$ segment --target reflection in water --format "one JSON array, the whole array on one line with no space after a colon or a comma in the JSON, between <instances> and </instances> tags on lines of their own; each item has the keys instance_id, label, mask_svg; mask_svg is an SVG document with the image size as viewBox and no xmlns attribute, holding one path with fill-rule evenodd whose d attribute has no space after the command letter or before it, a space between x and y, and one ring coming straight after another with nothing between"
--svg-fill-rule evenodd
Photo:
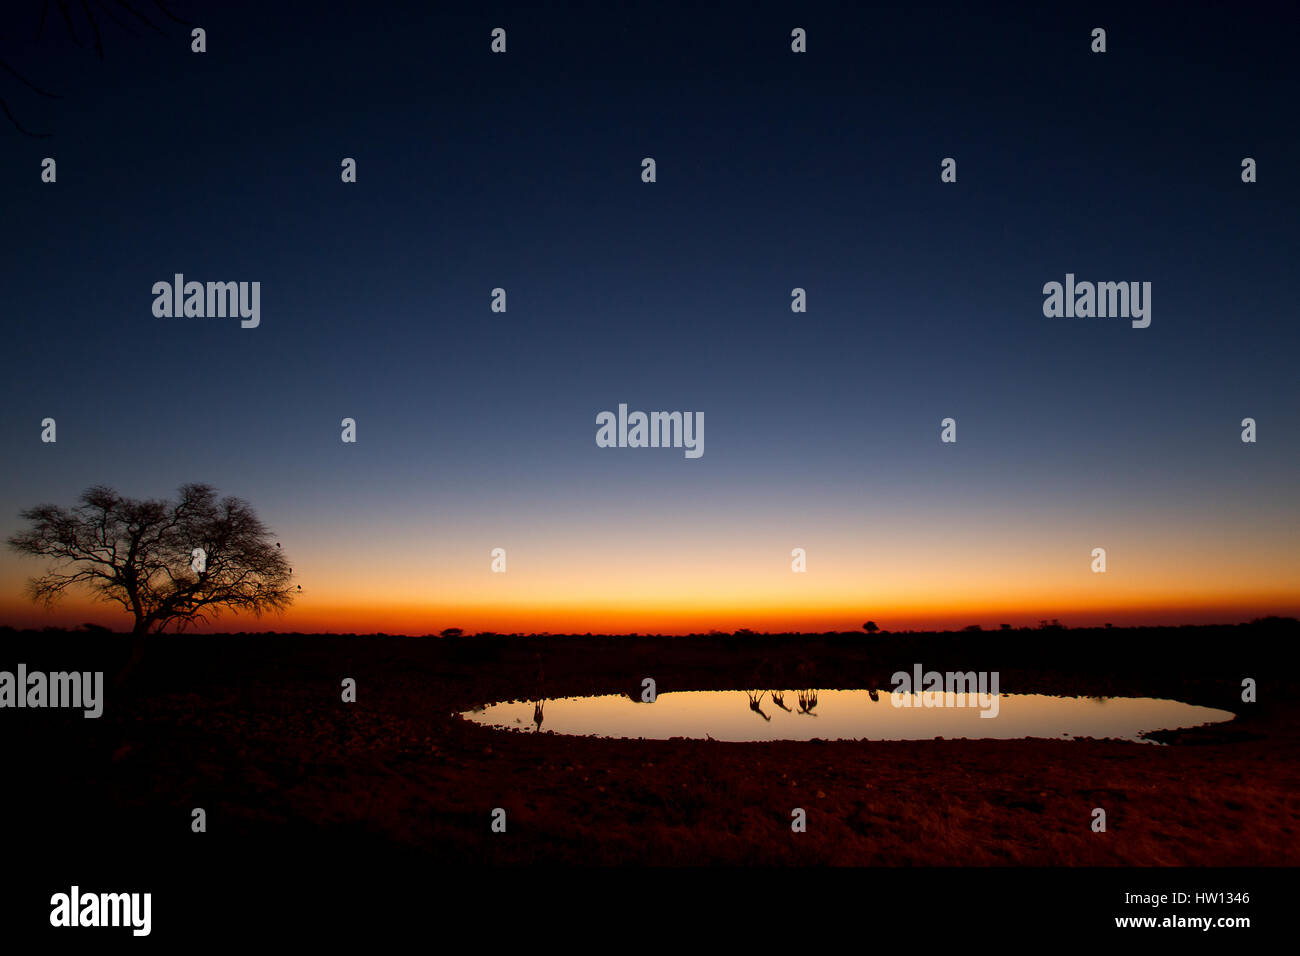
<instances>
[{"instance_id":1,"label":"reflection in water","mask_svg":"<svg viewBox=\"0 0 1300 956\"><path fill-rule=\"evenodd\" d=\"M936 738L1112 738L1151 743L1143 735L1157 730L1182 728L1230 720L1231 712L1169 700L1146 698L1073 697L998 694L996 715L985 719L977 706L924 706L920 694L898 695L904 706L896 706L891 694L880 695L877 690L697 691L660 693L651 705L617 695L497 703L463 714L470 720L493 727L523 729L531 706L533 730L540 733L546 704L548 732L615 737L661 739L687 737L734 741L836 739L919 740ZM784 703L787 695L795 697L795 710ZM766 699L774 706L770 713L763 708Z\"/></svg>"},{"instance_id":2,"label":"reflection in water","mask_svg":"<svg viewBox=\"0 0 1300 956\"><path fill-rule=\"evenodd\" d=\"M812 713L818 702L817 690L802 690L797 692L797 701L800 713L813 716L818 716Z\"/></svg>"}]
</instances>

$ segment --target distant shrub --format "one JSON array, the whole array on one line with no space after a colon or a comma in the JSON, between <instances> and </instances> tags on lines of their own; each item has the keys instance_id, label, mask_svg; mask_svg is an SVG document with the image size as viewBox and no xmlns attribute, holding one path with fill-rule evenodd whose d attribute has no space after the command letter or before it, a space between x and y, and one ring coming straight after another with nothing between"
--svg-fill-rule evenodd
<instances>
[{"instance_id":1,"label":"distant shrub","mask_svg":"<svg viewBox=\"0 0 1300 956\"><path fill-rule=\"evenodd\" d=\"M1286 617L1274 615L1271 615L1254 619L1250 623L1251 626L1268 628L1295 628L1300 627L1300 620L1293 617Z\"/></svg>"}]
</instances>

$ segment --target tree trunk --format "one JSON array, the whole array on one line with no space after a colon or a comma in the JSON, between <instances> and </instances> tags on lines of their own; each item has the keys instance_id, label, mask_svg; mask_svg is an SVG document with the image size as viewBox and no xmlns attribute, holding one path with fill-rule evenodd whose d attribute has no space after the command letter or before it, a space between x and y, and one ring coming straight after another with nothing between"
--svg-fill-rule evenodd
<instances>
[{"instance_id":1,"label":"tree trunk","mask_svg":"<svg viewBox=\"0 0 1300 956\"><path fill-rule=\"evenodd\" d=\"M132 676L141 662L145 652L145 642L148 631L148 621L138 617L132 630L130 654L127 661L114 678L114 685L120 687Z\"/></svg>"}]
</instances>

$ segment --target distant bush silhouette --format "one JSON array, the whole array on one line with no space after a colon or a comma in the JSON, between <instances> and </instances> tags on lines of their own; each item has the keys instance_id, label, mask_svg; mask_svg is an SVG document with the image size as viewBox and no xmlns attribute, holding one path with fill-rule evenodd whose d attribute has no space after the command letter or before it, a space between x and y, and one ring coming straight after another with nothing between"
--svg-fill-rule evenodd
<instances>
[{"instance_id":1,"label":"distant bush silhouette","mask_svg":"<svg viewBox=\"0 0 1300 956\"><path fill-rule=\"evenodd\" d=\"M1286 617L1273 615L1263 617L1254 619L1250 622L1251 626L1274 628L1291 628L1300 627L1300 619L1292 617Z\"/></svg>"},{"instance_id":2,"label":"distant bush silhouette","mask_svg":"<svg viewBox=\"0 0 1300 956\"><path fill-rule=\"evenodd\" d=\"M878 625L873 621L868 621L863 624L863 630L870 634L874 634L880 630Z\"/></svg>"}]
</instances>

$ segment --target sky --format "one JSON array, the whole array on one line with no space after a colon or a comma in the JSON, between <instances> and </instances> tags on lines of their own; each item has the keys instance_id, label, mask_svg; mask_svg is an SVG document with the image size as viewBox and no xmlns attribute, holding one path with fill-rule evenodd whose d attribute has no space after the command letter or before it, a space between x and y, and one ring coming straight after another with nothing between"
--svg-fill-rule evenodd
<instances>
[{"instance_id":1,"label":"sky","mask_svg":"<svg viewBox=\"0 0 1300 956\"><path fill-rule=\"evenodd\" d=\"M453 15L429 5L218 4L194 1L171 9L206 32L207 52L191 53L189 26L133 35L105 20L102 62L55 19L36 40L39 3L4 13L0 60L60 100L42 98L0 70L0 97L31 138L0 116L1 534L21 530L20 510L105 483L132 497L167 497L194 480L249 501L283 545L304 592L283 618L220 617L214 629L413 633L442 630L665 632L952 627L1058 619L1069 625L1233 622L1300 611L1300 408L1294 287L1300 196L1295 20L1276 10L1057 5L984 10L958 6L555 4ZM704 412L705 450L597 447L596 416L623 403L633 410ZM260 320L154 316L152 286L179 273L194 281L260 281ZM22 594L39 561L0 551L0 624L128 626L120 611L73 596L49 613ZM1151 320L1045 317L1043 285L1080 280L1151 282ZM492 28L507 30L507 53L490 52ZM1241 182L1242 157L1257 160L1258 182ZM1093 27L1107 29L1107 52L1091 53ZM56 158L57 182L41 182L42 158ZM793 28L807 30L807 53L790 51ZM957 182L940 182L943 158L957 160ZM357 160L357 182L341 182L342 158ZM1257 420L1257 442L1241 442L1242 418ZM57 443L41 442L43 418L57 420ZM356 443L340 441L342 418L356 419ZM807 312L791 312L793 288L806 289ZM792 548L806 549L807 572L792 572ZM1091 571L1095 547L1107 549L1107 573ZM491 311L492 289L506 289L507 312ZM492 549L506 549L507 572L491 571ZM656 159L656 182L642 182L642 158ZM939 440L949 416L958 441Z\"/></svg>"}]
</instances>

